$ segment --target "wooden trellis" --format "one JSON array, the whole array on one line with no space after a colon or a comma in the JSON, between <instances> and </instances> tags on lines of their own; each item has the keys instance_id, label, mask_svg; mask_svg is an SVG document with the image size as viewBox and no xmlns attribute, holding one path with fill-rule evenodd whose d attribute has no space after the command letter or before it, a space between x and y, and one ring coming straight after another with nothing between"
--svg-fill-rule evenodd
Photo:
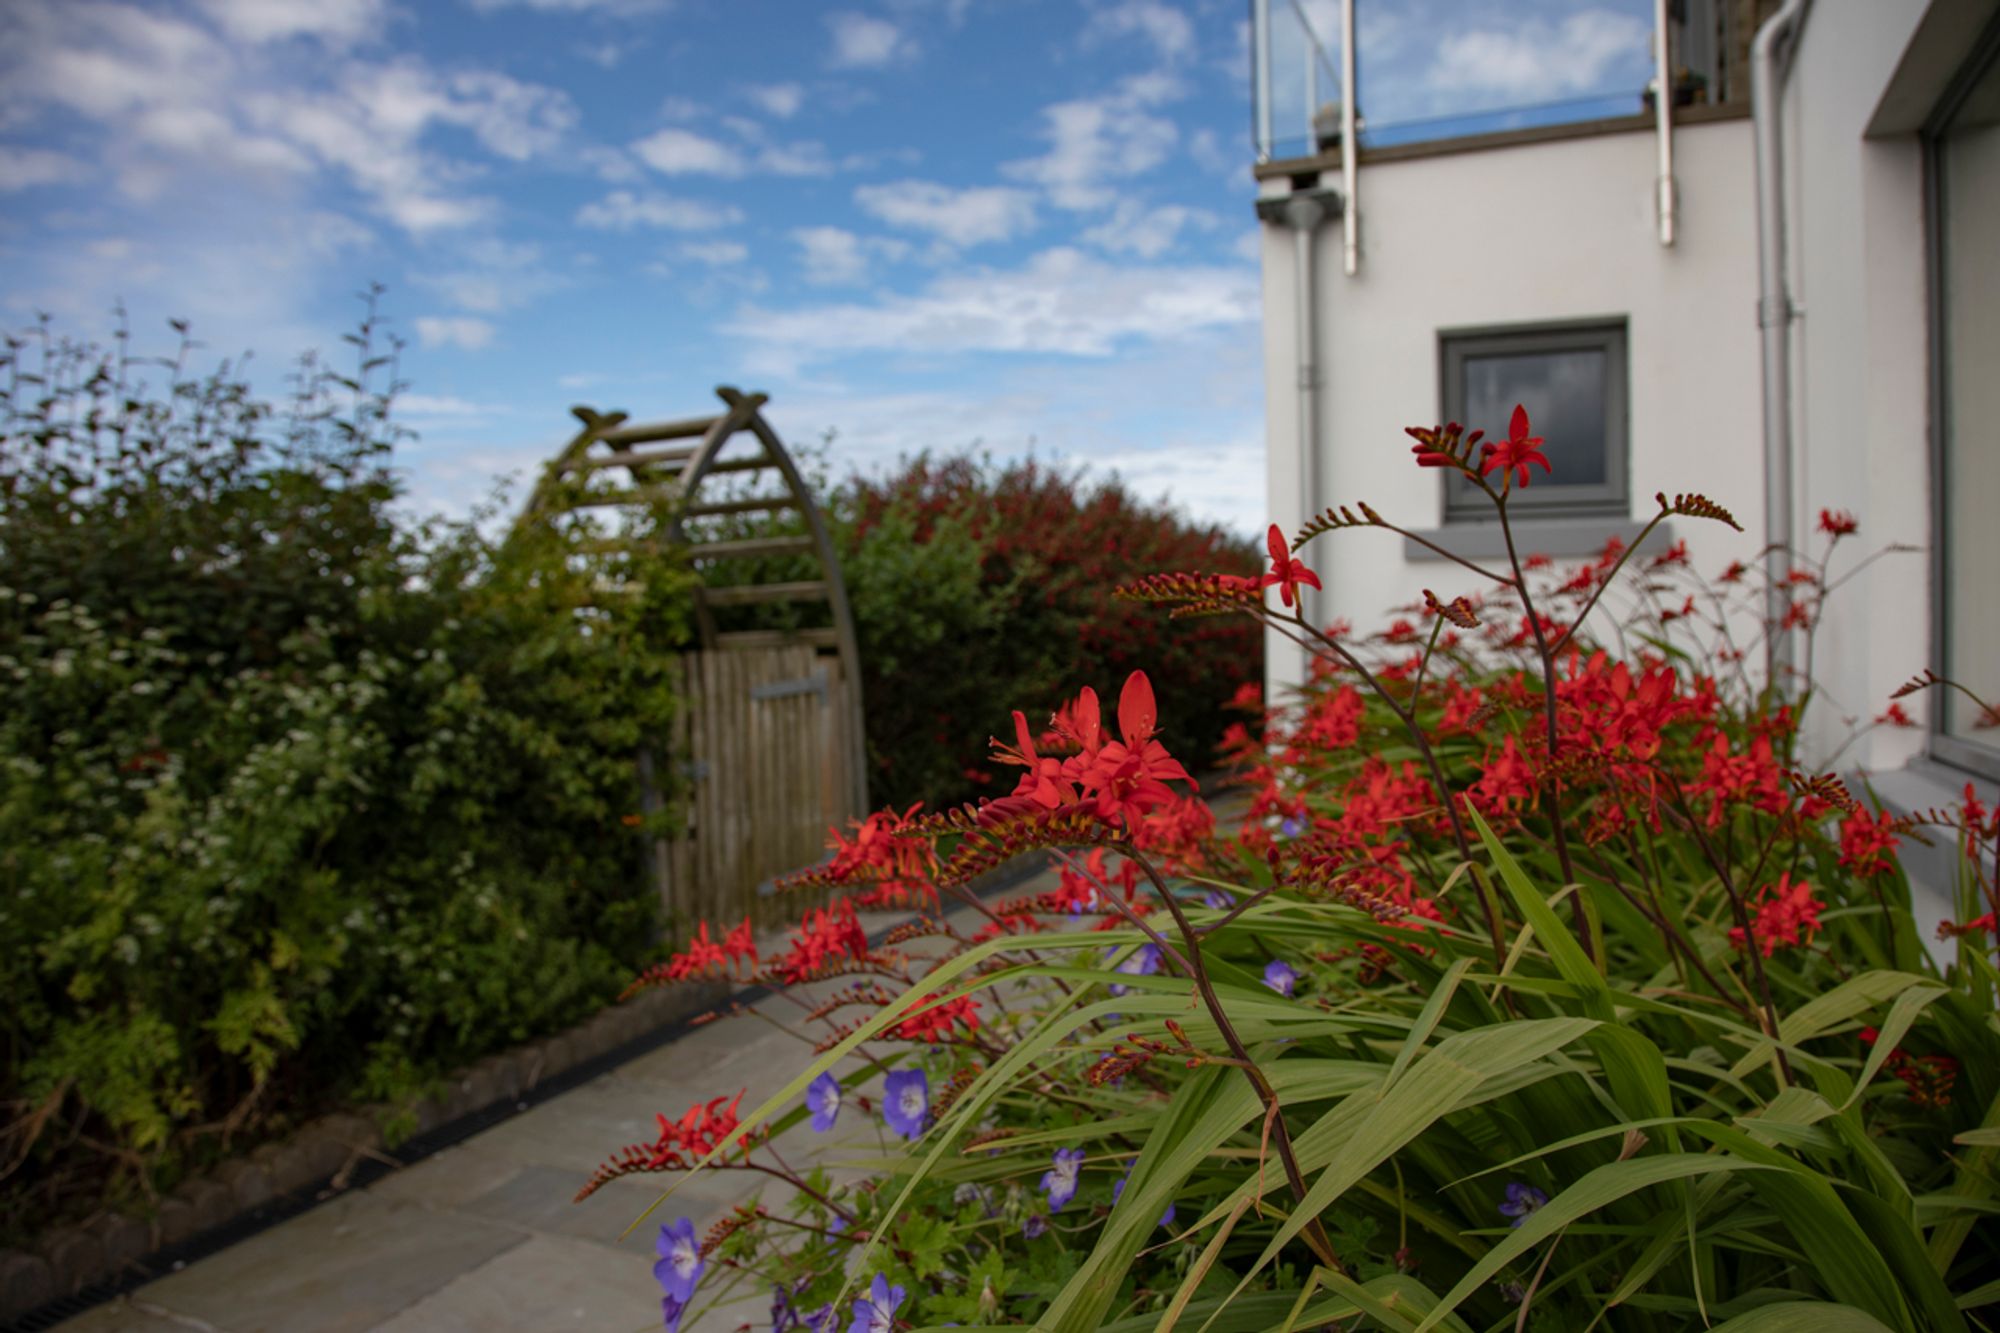
<instances>
[{"instance_id":1,"label":"wooden trellis","mask_svg":"<svg viewBox=\"0 0 2000 1333\"><path fill-rule=\"evenodd\" d=\"M767 396L723 386L716 391L725 408L717 415L628 426L626 414L575 407L582 429L547 467L518 522L563 525L563 515L610 509L620 529L576 537L579 555L616 555L644 544L681 549L700 581L692 594L701 647L682 655L683 708L674 734L638 761L649 811L662 803L659 764L671 764L684 779L683 833L654 845L653 874L668 920L775 918L776 906L761 890L773 877L814 863L823 851L826 828L860 816L868 808L858 647L837 556L821 515L792 459L761 412ZM719 630L718 610L776 603L824 604L831 624L789 630ZM774 556L803 556L818 568L812 579L734 585L711 582L729 561ZM803 531L751 536L717 534L715 519L796 513ZM630 594L629 585L606 585L606 595Z\"/></svg>"}]
</instances>

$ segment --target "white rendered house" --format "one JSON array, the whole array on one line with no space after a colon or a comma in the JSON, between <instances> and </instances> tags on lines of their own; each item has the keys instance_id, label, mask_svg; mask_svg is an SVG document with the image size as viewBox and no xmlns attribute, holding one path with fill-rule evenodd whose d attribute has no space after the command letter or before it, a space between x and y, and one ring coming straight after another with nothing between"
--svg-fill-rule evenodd
<instances>
[{"instance_id":1,"label":"white rendered house","mask_svg":"<svg viewBox=\"0 0 2000 1333\"><path fill-rule=\"evenodd\" d=\"M1361 501L1470 555L1494 554L1497 530L1434 472L1414 467L1403 427L1454 420L1502 434L1513 402L1526 402L1557 471L1517 497L1526 547L1558 558L1588 555L1656 513L1655 492L1701 491L1731 509L1748 532L1675 518L1670 533L1710 575L1772 542L1810 543L1820 509L1854 511L1864 549L1899 541L1922 549L1873 563L1835 598L1812 665L1825 693L1806 743L1823 760L1848 733L1842 717L1880 714L1897 686L1928 667L2000 695L2000 0L1658 0L1654 48L1674 106L1633 89L1624 114L1397 144L1357 129L1339 87L1367 88L1367 47L1342 57L1342 10L1386 0L1252 0L1270 513L1287 530L1325 507ZM1896 806L1944 805L1972 778L1990 795L2000 772L2000 730L1975 728L1972 708L1933 689L1905 701L1921 728L1873 730L1842 757ZM1327 586L1311 613L1368 627L1430 586L1446 596L1472 587L1461 571L1392 534L1366 530L1322 538L1310 559ZM1300 650L1275 635L1265 645L1272 698L1303 675Z\"/></svg>"}]
</instances>

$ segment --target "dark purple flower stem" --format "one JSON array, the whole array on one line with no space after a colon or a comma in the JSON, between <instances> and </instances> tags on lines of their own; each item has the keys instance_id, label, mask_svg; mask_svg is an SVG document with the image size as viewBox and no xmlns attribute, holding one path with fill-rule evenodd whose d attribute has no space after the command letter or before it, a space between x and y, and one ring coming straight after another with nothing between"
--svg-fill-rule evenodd
<instances>
[{"instance_id":1,"label":"dark purple flower stem","mask_svg":"<svg viewBox=\"0 0 2000 1333\"><path fill-rule=\"evenodd\" d=\"M1307 1187L1297 1162L1278 1098L1235 1030L1203 966L1200 939L1186 917L1175 895L1170 891L1154 866L1130 840L1115 844L1118 850L1142 870L1173 917L1187 947L1186 964L1191 978L1213 1022L1265 1108L1272 1142L1281 1160L1290 1189L1301 1207L1307 1202ZM1302 1234L1321 1263L1343 1274L1347 1271L1336 1254L1318 1216L1307 1220Z\"/></svg>"}]
</instances>

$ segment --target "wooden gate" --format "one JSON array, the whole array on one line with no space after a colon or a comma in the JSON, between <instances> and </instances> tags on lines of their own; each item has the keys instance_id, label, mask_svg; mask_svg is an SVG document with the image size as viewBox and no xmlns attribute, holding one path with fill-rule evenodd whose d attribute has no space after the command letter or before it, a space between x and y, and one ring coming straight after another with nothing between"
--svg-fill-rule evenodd
<instances>
[{"instance_id":1,"label":"wooden gate","mask_svg":"<svg viewBox=\"0 0 2000 1333\"><path fill-rule=\"evenodd\" d=\"M760 926L796 913L802 902L776 903L765 890L774 876L806 868L823 857L828 826L843 826L867 809L866 770L857 642L835 548L805 481L761 411L766 397L719 386L723 411L700 417L628 425L625 414L573 408L582 429L546 467L516 526L547 525L566 535L578 560L616 559L622 552L674 550L696 576L692 609L701 647L682 654L683 706L675 733L639 759L642 794L648 812L675 799L682 834L653 845L652 872L669 932L682 935L699 919L725 926L751 914ZM771 558L805 562L815 577L741 582L741 572ZM730 627L728 618L782 606L804 608L788 629ZM600 593L619 598L643 588L607 580ZM611 529L585 516L608 515Z\"/></svg>"},{"instance_id":2,"label":"wooden gate","mask_svg":"<svg viewBox=\"0 0 2000 1333\"><path fill-rule=\"evenodd\" d=\"M828 830L862 814L863 798L851 781L853 711L841 659L804 644L690 652L684 655L684 706L669 750L683 783L682 834L654 844L654 874L669 921L680 926L703 918L725 927L751 915L759 929L796 918L802 901L778 902L769 890L772 878L810 866L824 856ZM659 808L659 791L648 773L648 808Z\"/></svg>"}]
</instances>

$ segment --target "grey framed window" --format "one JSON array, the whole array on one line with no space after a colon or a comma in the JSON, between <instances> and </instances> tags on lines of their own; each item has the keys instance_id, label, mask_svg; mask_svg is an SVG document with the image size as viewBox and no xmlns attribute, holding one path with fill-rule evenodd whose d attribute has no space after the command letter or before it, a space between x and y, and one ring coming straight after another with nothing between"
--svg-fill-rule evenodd
<instances>
[{"instance_id":1,"label":"grey framed window","mask_svg":"<svg viewBox=\"0 0 2000 1333\"><path fill-rule=\"evenodd\" d=\"M1978 40L1923 131L1926 165L1932 363L1934 656L1940 671L1991 701L2000 696L2000 608L1992 594L1993 573L2000 568L2000 525L1992 520L2000 498L2000 449L1994 445L1991 423L2000 416L2000 316L2000 150L2000 19ZM2000 779L2000 729L1978 726L1977 708L1954 690L1931 691L1931 753L1942 762Z\"/></svg>"},{"instance_id":2,"label":"grey framed window","mask_svg":"<svg viewBox=\"0 0 2000 1333\"><path fill-rule=\"evenodd\" d=\"M1551 476L1534 469L1531 485L1508 501L1510 514L1550 518L1625 517L1628 513L1628 377L1626 324L1622 319L1443 331L1439 335L1443 418L1504 437L1514 405L1525 406L1551 466ZM1468 480L1454 473L1445 478L1444 515L1446 523L1491 521L1491 505Z\"/></svg>"}]
</instances>

